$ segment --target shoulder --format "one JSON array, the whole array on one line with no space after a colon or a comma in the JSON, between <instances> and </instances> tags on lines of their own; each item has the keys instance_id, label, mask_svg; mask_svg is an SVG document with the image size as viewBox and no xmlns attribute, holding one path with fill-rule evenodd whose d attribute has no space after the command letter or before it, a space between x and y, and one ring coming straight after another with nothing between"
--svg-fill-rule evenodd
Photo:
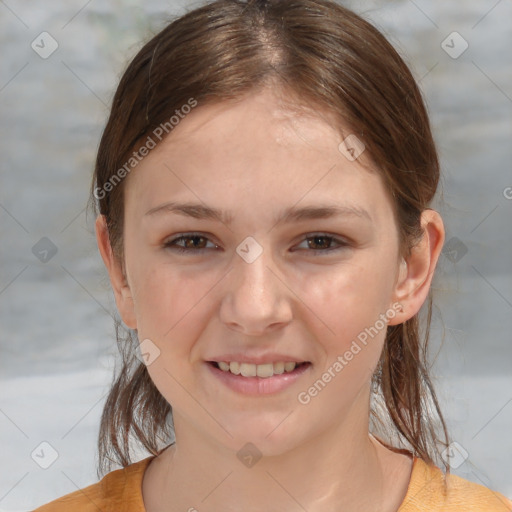
<instances>
[{"instance_id":1,"label":"shoulder","mask_svg":"<svg viewBox=\"0 0 512 512\"><path fill-rule=\"evenodd\" d=\"M124 468L113 471L104 476L99 482L61 497L34 510L33 512L62 512L72 510L79 512L90 512L122 510L129 512L144 512L144 506L142 496L142 482L145 469L155 456L151 456ZM129 504L129 508L125 508Z\"/></svg>"},{"instance_id":2,"label":"shoulder","mask_svg":"<svg viewBox=\"0 0 512 512\"><path fill-rule=\"evenodd\" d=\"M441 510L445 512L512 512L512 501L503 495L484 486L470 481L452 474L446 475L436 466L428 465L421 459L415 457L411 478L406 496L398 512L424 512Z\"/></svg>"}]
</instances>

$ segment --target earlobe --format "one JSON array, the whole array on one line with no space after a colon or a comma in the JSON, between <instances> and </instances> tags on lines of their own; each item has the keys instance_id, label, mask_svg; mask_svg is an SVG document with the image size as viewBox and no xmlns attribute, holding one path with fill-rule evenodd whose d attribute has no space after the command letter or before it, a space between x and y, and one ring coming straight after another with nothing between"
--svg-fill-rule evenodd
<instances>
[{"instance_id":1,"label":"earlobe","mask_svg":"<svg viewBox=\"0 0 512 512\"><path fill-rule=\"evenodd\" d=\"M402 323L414 316L420 309L427 297L437 263L444 241L444 226L440 215L435 210L427 209L421 214L421 223L423 235L420 241L412 248L408 257L403 259L400 265L397 280L395 285L393 301L399 302L403 306L403 311L390 321L389 326Z\"/></svg>"},{"instance_id":2,"label":"earlobe","mask_svg":"<svg viewBox=\"0 0 512 512\"><path fill-rule=\"evenodd\" d=\"M136 323L134 305L132 294L120 261L114 254L111 245L106 220L104 215L99 215L96 220L95 226L97 243L102 258L108 272L116 303L118 310L123 321L129 328L136 329Z\"/></svg>"}]
</instances>

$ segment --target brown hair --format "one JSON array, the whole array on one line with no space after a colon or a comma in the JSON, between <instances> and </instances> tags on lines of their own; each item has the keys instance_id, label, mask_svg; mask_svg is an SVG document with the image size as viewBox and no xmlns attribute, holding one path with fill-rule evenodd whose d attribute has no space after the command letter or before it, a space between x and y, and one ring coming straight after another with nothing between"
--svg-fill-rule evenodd
<instances>
[{"instance_id":1,"label":"brown hair","mask_svg":"<svg viewBox=\"0 0 512 512\"><path fill-rule=\"evenodd\" d=\"M421 236L420 215L433 199L439 181L439 162L422 96L408 67L384 36L373 26L349 10L328 0L215 0L176 19L144 45L126 69L115 94L110 115L99 145L92 188L92 204L99 198L99 213L105 216L114 253L123 262L123 181L109 185L135 149L177 110L194 99L198 105L241 98L272 82L293 94L294 101L334 115L341 127L348 127L363 141L376 169L380 172L394 202L402 254L406 254ZM398 437L398 442L410 447L415 455L430 463L439 463L438 443L447 446L448 434L428 372L427 349L432 303L429 294L425 333L420 336L420 324L417 316L399 325L388 327L384 348L372 381L373 389L384 403L379 414L372 407L372 417L384 423L383 412ZM171 406L154 386L145 366L134 355L138 342L133 330L123 339L118 321L115 329L123 366L113 383L103 411L99 435L99 471L109 471L111 461L124 467L132 462L129 443L132 437L153 455L160 453L172 437ZM443 441L438 438L438 429L444 435Z\"/></svg>"}]
</instances>

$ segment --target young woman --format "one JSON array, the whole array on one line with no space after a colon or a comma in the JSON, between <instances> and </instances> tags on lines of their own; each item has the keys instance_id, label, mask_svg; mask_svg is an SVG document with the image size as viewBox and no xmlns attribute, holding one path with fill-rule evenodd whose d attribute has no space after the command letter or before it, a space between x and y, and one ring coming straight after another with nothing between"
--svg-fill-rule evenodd
<instances>
[{"instance_id":1,"label":"young woman","mask_svg":"<svg viewBox=\"0 0 512 512\"><path fill-rule=\"evenodd\" d=\"M328 0L217 0L178 18L146 44L130 64L120 82L98 152L92 193L99 206L96 228L99 249L108 271L119 312L132 337L118 339L125 361L104 407L99 444L102 470L110 459L123 467L104 476L100 482L37 509L42 512L66 510L183 511L267 511L271 510L411 512L416 511L510 511L512 503L497 492L441 471L438 453L449 445L448 436L427 371L426 340L421 338L418 311L430 302L429 289L445 236L441 216L429 207L439 181L439 163L422 97L408 68L386 39L372 26L352 12ZM130 439L138 440L152 455L136 463L130 457Z\"/></svg>"}]
</instances>

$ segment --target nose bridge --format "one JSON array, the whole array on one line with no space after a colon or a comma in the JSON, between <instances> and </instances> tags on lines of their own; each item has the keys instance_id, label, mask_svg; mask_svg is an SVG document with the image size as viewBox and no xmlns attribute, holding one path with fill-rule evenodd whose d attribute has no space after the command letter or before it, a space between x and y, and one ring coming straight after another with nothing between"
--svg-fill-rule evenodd
<instances>
[{"instance_id":1,"label":"nose bridge","mask_svg":"<svg viewBox=\"0 0 512 512\"><path fill-rule=\"evenodd\" d=\"M252 237L248 237L237 248L233 263L233 269L230 273L229 285L224 296L221 313L223 321L232 326L245 331L262 332L271 325L288 322L291 318L291 309L286 297L286 289L275 274L276 267L271 250L261 245Z\"/></svg>"},{"instance_id":2,"label":"nose bridge","mask_svg":"<svg viewBox=\"0 0 512 512\"><path fill-rule=\"evenodd\" d=\"M275 277L270 270L274 265L272 254L271 250L262 246L251 237L247 237L250 239L241 243L237 248L237 254L234 260L234 292L243 294L248 303L252 300L268 300L276 293L276 289Z\"/></svg>"}]
</instances>

